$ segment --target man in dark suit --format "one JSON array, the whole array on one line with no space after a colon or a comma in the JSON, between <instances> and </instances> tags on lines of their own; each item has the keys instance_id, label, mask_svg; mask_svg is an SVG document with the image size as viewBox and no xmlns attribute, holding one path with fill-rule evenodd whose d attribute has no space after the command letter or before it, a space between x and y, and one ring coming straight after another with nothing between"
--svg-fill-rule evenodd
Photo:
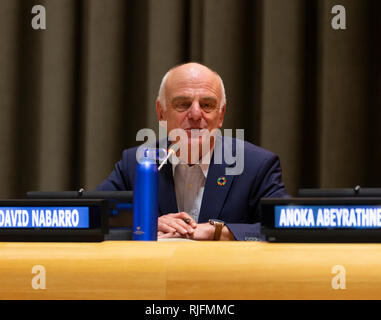
<instances>
[{"instance_id":1,"label":"man in dark suit","mask_svg":"<svg viewBox=\"0 0 381 320\"><path fill-rule=\"evenodd\" d=\"M260 230L260 213L259 200L263 197L283 197L287 195L282 179L280 162L277 156L270 152L247 142L217 135L204 135L222 127L226 106L226 98L222 80L217 73L202 65L195 63L188 63L171 69L163 78L156 104L156 112L159 121L166 121L167 131L171 140L171 133L179 129L186 133L185 138L180 141L181 147L177 154L180 163L174 164L168 163L164 165L159 173L159 216L158 224L159 238L179 237L200 240L263 240ZM136 148L124 150L122 158L115 166L114 171L98 186L97 190L133 190L136 164ZM227 174L233 165L221 155L230 154L242 158L242 170L237 174ZM205 153L205 136L207 136L210 143ZM203 161L206 157L212 161ZM189 152L183 152L185 147ZM221 162L215 160L221 158Z\"/></svg>"}]
</instances>

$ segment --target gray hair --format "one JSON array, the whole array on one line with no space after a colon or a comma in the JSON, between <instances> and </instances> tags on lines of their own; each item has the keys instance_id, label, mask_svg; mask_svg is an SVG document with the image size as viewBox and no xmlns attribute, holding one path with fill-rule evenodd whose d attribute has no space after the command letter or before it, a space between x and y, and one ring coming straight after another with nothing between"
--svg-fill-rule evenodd
<instances>
[{"instance_id":1,"label":"gray hair","mask_svg":"<svg viewBox=\"0 0 381 320\"><path fill-rule=\"evenodd\" d=\"M172 68L166 73L162 79L159 89L158 96L157 98L159 101L164 110L166 109L166 95L165 91L167 80L171 72L176 68L183 65L179 65ZM214 71L210 69L213 73L215 73L218 78L219 79L222 90L222 99L220 105L220 112L226 103L227 102L224 84L222 79L217 72Z\"/></svg>"}]
</instances>

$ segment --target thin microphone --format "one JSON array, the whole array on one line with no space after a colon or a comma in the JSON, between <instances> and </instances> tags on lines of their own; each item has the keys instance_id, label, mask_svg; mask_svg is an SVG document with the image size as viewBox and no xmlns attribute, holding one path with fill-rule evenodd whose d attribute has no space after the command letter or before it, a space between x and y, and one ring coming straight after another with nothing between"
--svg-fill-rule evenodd
<instances>
[{"instance_id":1,"label":"thin microphone","mask_svg":"<svg viewBox=\"0 0 381 320\"><path fill-rule=\"evenodd\" d=\"M178 143L173 143L168 149L167 155L164 159L163 161L158 168L158 171L160 171L162 167L172 155L177 154L175 153L179 150L180 144Z\"/></svg>"}]
</instances>

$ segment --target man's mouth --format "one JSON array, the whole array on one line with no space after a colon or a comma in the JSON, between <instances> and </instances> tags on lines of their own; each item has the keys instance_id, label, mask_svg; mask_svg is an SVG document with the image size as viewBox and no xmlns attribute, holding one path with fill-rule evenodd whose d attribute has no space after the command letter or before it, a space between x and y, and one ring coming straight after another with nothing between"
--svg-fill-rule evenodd
<instances>
[{"instance_id":1,"label":"man's mouth","mask_svg":"<svg viewBox=\"0 0 381 320\"><path fill-rule=\"evenodd\" d=\"M185 128L187 129L183 129L187 132L188 135L195 136L200 136L204 134L207 129L205 128Z\"/></svg>"}]
</instances>

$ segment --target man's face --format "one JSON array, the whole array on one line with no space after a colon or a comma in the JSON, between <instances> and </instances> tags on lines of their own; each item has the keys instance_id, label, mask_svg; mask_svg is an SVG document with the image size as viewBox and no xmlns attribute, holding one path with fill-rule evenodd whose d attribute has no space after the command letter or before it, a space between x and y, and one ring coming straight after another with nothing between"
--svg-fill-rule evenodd
<instances>
[{"instance_id":1,"label":"man's face","mask_svg":"<svg viewBox=\"0 0 381 320\"><path fill-rule=\"evenodd\" d=\"M187 64L172 70L168 78L165 90L166 94L166 108L162 107L159 101L156 102L156 110L159 121L167 121L167 128L169 135L172 129L184 129L188 136L188 144L191 145L191 136L195 137L197 132L202 134L207 132L206 129L210 132L214 129L222 127L225 112L225 106L220 110L222 95L222 90L220 82L216 74L205 67L197 64ZM200 144L202 139L196 138ZM191 134L192 129L196 131Z\"/></svg>"}]
</instances>

